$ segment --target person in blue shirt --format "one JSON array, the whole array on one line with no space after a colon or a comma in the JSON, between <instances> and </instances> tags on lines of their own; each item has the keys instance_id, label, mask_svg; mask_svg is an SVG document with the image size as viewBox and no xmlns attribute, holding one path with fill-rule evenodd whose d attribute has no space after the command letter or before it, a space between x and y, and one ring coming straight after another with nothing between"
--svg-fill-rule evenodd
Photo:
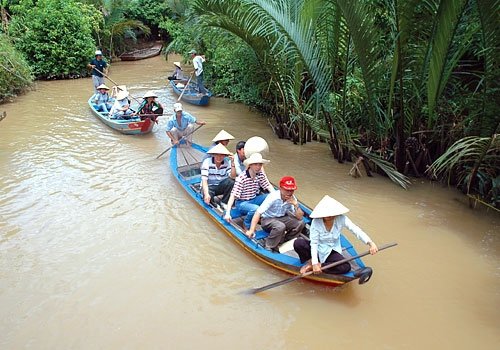
<instances>
[{"instance_id":1,"label":"person in blue shirt","mask_svg":"<svg viewBox=\"0 0 500 350\"><path fill-rule=\"evenodd\" d=\"M167 135L170 139L173 146L177 145L184 136L188 145L192 143L192 133L194 130L194 124L200 125L204 125L207 123L204 121L199 121L193 116L187 112L183 111L183 107L181 103L174 103L174 110L175 114L170 117L167 122L167 126L166 131Z\"/></svg>"},{"instance_id":2,"label":"person in blue shirt","mask_svg":"<svg viewBox=\"0 0 500 350\"><path fill-rule=\"evenodd\" d=\"M91 60L91 61L87 66L92 69L92 77L94 89L95 93L97 93L97 87L104 84L104 77L102 73L107 74L107 70L108 64L103 58L101 50L95 50L95 58Z\"/></svg>"},{"instance_id":3,"label":"person in blue shirt","mask_svg":"<svg viewBox=\"0 0 500 350\"><path fill-rule=\"evenodd\" d=\"M366 233L356 225L345 215L350 210L338 202L326 194L309 215L313 219L310 226L310 241L300 238L294 241L294 249L299 256L301 262L305 263L300 270L301 274L312 270L316 275L322 272L330 274L345 274L351 270L351 264L348 262L323 270L321 265L326 265L345 259L342 254L341 237L341 231L344 227L351 231L357 238L370 247L369 250L372 255L378 252L378 247Z\"/></svg>"},{"instance_id":4,"label":"person in blue shirt","mask_svg":"<svg viewBox=\"0 0 500 350\"><path fill-rule=\"evenodd\" d=\"M108 113L112 107L113 105L114 99L110 97L108 93L109 89L105 84L102 84L97 87L98 92L93 95L91 99L91 101L95 109L100 112Z\"/></svg>"},{"instance_id":5,"label":"person in blue shirt","mask_svg":"<svg viewBox=\"0 0 500 350\"><path fill-rule=\"evenodd\" d=\"M294 193L297 188L296 182L294 178L290 176L284 176L279 183L279 190L270 193L258 208L255 213L252 219L250 229L246 232L247 236L253 237L257 225L260 219L262 229L270 234L264 240L263 245L265 249L278 252L278 247L283 243L299 236L305 226L305 222L302 220L304 213L300 207Z\"/></svg>"}]
</instances>

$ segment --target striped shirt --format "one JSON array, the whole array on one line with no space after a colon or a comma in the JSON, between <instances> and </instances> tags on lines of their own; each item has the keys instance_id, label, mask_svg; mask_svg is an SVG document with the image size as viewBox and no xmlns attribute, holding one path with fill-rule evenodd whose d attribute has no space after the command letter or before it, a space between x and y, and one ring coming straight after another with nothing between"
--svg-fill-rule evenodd
<instances>
[{"instance_id":1,"label":"striped shirt","mask_svg":"<svg viewBox=\"0 0 500 350\"><path fill-rule=\"evenodd\" d=\"M201 177L207 179L208 185L217 185L223 180L230 176L231 169L230 162L225 157L219 168L217 168L214 162L214 157L209 157L211 158L206 158L203 162L201 166Z\"/></svg>"},{"instance_id":2,"label":"striped shirt","mask_svg":"<svg viewBox=\"0 0 500 350\"><path fill-rule=\"evenodd\" d=\"M253 180L250 175L248 170L236 177L234 186L231 193L236 199L241 200L250 200L254 198L259 194L260 188L265 189L271 185L266 175L262 172L257 173Z\"/></svg>"},{"instance_id":3,"label":"striped shirt","mask_svg":"<svg viewBox=\"0 0 500 350\"><path fill-rule=\"evenodd\" d=\"M269 194L257 210L258 213L261 214L262 218L273 218L282 217L286 215L287 211L289 211L295 215L295 207L290 203L282 201L281 194L279 190L273 192Z\"/></svg>"}]
</instances>

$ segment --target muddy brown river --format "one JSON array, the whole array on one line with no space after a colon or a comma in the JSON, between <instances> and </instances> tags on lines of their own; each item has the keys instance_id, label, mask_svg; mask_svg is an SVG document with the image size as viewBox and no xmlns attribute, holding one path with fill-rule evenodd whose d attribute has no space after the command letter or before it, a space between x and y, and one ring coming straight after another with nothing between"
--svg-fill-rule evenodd
<instances>
[{"instance_id":1,"label":"muddy brown river","mask_svg":"<svg viewBox=\"0 0 500 350\"><path fill-rule=\"evenodd\" d=\"M154 133L143 136L129 136L116 133L91 114L86 102L91 92L91 79L37 82L36 89L0 107L8 115L0 124L0 349L448 349L497 349L500 343L500 215L490 211L469 209L461 193L418 178L407 192L381 176L354 178L347 175L352 165L334 162L325 144L312 142L300 147L274 137L265 118L243 106L216 97L207 108L185 105L185 109L208 123L195 134L195 141L206 146L221 128L243 140L258 134L269 142L271 163L265 169L274 184L284 175L295 175L299 188L296 195L311 208L327 193L351 209L349 216L379 244L396 241L400 245L363 259L375 272L367 285L352 284L336 289L300 280L257 295L245 295L240 292L284 279L289 276L254 259L231 240L189 198L173 176L166 156L155 161L155 157L170 145L165 134L165 119L161 120ZM119 62L112 65L110 76L137 97L152 89L169 111L176 98L165 84L172 64L158 57L140 62ZM367 247L347 233L360 253Z\"/></svg>"}]
</instances>

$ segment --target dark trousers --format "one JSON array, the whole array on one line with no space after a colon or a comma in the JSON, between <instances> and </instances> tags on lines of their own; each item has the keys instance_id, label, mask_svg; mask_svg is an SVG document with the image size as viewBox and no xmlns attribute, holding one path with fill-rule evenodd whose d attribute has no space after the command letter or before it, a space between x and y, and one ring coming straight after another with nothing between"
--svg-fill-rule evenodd
<instances>
[{"instance_id":1,"label":"dark trousers","mask_svg":"<svg viewBox=\"0 0 500 350\"><path fill-rule=\"evenodd\" d=\"M234 179L233 179L229 177L222 181L217 185L209 185L209 193L212 199L216 195L222 195L221 203L227 203L231 193L234 183Z\"/></svg>"},{"instance_id":2,"label":"dark trousers","mask_svg":"<svg viewBox=\"0 0 500 350\"><path fill-rule=\"evenodd\" d=\"M281 244L291 239L296 238L300 234L303 229L305 225L304 221L298 219L290 215L286 215L282 217L264 218L261 219L261 228L270 234L265 240L265 245L270 248L275 248Z\"/></svg>"},{"instance_id":3,"label":"dark trousers","mask_svg":"<svg viewBox=\"0 0 500 350\"><path fill-rule=\"evenodd\" d=\"M299 256L301 262L304 263L311 259L311 249L310 242L302 238L298 238L298 239L294 241L294 249ZM345 274L351 270L351 266L349 262L346 262L341 264L334 267L328 269L324 269L323 272L330 274ZM330 254L322 265L323 266L339 261L344 259L343 255L333 250Z\"/></svg>"}]
</instances>

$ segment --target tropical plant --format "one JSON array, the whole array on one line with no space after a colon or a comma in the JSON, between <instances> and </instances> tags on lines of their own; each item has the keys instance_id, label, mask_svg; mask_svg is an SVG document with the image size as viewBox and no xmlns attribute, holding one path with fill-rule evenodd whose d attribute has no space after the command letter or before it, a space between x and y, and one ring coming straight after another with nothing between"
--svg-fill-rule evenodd
<instances>
[{"instance_id":1,"label":"tropical plant","mask_svg":"<svg viewBox=\"0 0 500 350\"><path fill-rule=\"evenodd\" d=\"M81 9L83 5L73 0L39 0L34 7L29 1L24 1L19 5L15 7L13 18L9 26L9 32L16 48L22 52L28 60L35 76L48 79L80 76L85 73L85 68L88 58L92 53L94 45L91 33L91 25L85 11Z\"/></svg>"},{"instance_id":2,"label":"tropical plant","mask_svg":"<svg viewBox=\"0 0 500 350\"><path fill-rule=\"evenodd\" d=\"M5 100L18 94L31 85L33 79L29 65L24 58L14 47L7 36L1 33L0 34L0 103Z\"/></svg>"}]
</instances>

